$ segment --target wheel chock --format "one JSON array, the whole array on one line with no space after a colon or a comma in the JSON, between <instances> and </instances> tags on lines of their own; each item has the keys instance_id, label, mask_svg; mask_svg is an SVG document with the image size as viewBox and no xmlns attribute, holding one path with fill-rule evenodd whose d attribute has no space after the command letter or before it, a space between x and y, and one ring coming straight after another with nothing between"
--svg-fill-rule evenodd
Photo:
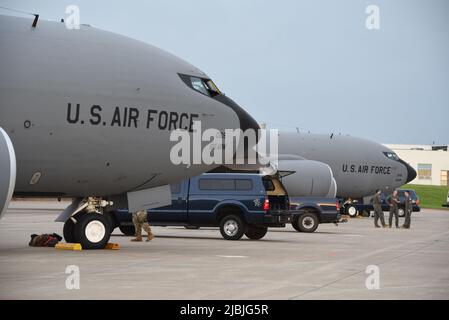
<instances>
[{"instance_id":1,"label":"wheel chock","mask_svg":"<svg viewBox=\"0 0 449 320\"><path fill-rule=\"evenodd\" d=\"M107 243L105 247L104 248L104 249L113 250L118 250L120 249L120 245L117 243Z\"/></svg>"},{"instance_id":2,"label":"wheel chock","mask_svg":"<svg viewBox=\"0 0 449 320\"><path fill-rule=\"evenodd\" d=\"M82 247L80 243L59 243L55 245L55 249L66 250L81 251L82 249Z\"/></svg>"}]
</instances>

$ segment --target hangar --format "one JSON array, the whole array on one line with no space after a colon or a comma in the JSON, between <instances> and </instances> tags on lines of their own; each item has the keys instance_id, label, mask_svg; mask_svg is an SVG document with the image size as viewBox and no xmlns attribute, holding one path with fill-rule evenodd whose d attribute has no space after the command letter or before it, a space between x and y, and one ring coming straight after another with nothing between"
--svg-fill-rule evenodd
<instances>
[{"instance_id":1,"label":"hangar","mask_svg":"<svg viewBox=\"0 0 449 320\"><path fill-rule=\"evenodd\" d=\"M396 152L396 154L414 168L418 173L416 178L409 183L413 184L443 186L449 186L449 158L448 145L417 145L395 144L385 144L385 146Z\"/></svg>"}]
</instances>

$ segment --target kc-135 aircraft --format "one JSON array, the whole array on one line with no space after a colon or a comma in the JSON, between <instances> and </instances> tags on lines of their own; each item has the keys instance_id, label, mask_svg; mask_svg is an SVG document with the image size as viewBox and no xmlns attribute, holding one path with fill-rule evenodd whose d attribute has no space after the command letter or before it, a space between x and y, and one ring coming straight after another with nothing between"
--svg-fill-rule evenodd
<instances>
[{"instance_id":1,"label":"kc-135 aircraft","mask_svg":"<svg viewBox=\"0 0 449 320\"><path fill-rule=\"evenodd\" d=\"M0 15L0 166L0 216L5 212L12 195L28 197L33 196L72 197L76 199L57 220L65 221L64 234L68 242L80 242L84 248L102 248L107 242L111 233L108 211L115 207L138 207L149 208L159 206L170 198L169 183L189 178L214 167L206 164L176 165L170 162L170 133L178 128L191 132L193 121L201 121L202 129L259 129L257 122L231 99L221 93L210 78L196 67L158 48L130 38L83 25L77 30L68 30L63 23ZM162 200L152 195L162 195Z\"/></svg>"},{"instance_id":2,"label":"kc-135 aircraft","mask_svg":"<svg viewBox=\"0 0 449 320\"><path fill-rule=\"evenodd\" d=\"M389 148L381 144L365 139L345 135L301 133L297 132L278 131L278 139L277 152L272 150L271 144L268 145L270 165L270 171L277 170L281 173L283 183L289 195L293 197L336 197L345 200L349 198L363 200L362 198L373 195L377 189L381 190L386 193L390 193L399 187L415 179L417 173L411 166L401 159ZM212 170L216 172L224 172L246 170L264 171L263 167L250 165L234 165L226 167L222 167Z\"/></svg>"},{"instance_id":3,"label":"kc-135 aircraft","mask_svg":"<svg viewBox=\"0 0 449 320\"><path fill-rule=\"evenodd\" d=\"M283 178L283 182L290 196L324 196L355 199L373 195L377 189L387 193L415 179L417 173L411 166L401 159L389 148L381 144L365 139L350 136L329 134L331 135L290 132L279 131L278 148L279 170L288 171L294 171L294 173Z\"/></svg>"}]
</instances>

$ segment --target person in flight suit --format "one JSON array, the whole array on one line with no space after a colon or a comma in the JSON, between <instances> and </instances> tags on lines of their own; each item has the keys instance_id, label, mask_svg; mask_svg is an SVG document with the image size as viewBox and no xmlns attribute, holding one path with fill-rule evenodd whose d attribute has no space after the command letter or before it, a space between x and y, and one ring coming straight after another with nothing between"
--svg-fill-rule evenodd
<instances>
[{"instance_id":1,"label":"person in flight suit","mask_svg":"<svg viewBox=\"0 0 449 320\"><path fill-rule=\"evenodd\" d=\"M136 242L141 242L142 240L142 228L148 233L146 242L147 241L151 241L154 237L154 236L148 223L147 213L146 210L142 210L132 214L132 219L136 232L136 238L130 240Z\"/></svg>"},{"instance_id":2,"label":"person in flight suit","mask_svg":"<svg viewBox=\"0 0 449 320\"><path fill-rule=\"evenodd\" d=\"M405 221L402 227L402 228L409 229L410 227L411 219L411 215L413 208L412 200L410 196L410 193L406 191L404 194L405 194L405 209L404 207L405 215Z\"/></svg>"},{"instance_id":3,"label":"person in flight suit","mask_svg":"<svg viewBox=\"0 0 449 320\"><path fill-rule=\"evenodd\" d=\"M385 223L384 214L382 208L381 197L382 193L381 190L376 190L376 194L373 198L374 216L374 224L376 228L381 228L378 224L378 220L380 219L383 228L386 228L387 226Z\"/></svg>"},{"instance_id":4,"label":"person in flight suit","mask_svg":"<svg viewBox=\"0 0 449 320\"><path fill-rule=\"evenodd\" d=\"M389 225L390 229L392 227L392 223L393 215L395 216L395 224L396 228L399 228L399 224L398 207L399 202L397 189L395 190L392 195L390 195L387 202L388 202L390 206L389 221Z\"/></svg>"}]
</instances>

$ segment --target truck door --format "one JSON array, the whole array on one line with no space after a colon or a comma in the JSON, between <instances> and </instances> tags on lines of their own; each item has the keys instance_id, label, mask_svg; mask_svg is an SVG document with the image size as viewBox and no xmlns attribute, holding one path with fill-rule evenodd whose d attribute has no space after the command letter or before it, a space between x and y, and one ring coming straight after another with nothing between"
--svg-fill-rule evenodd
<instances>
[{"instance_id":1,"label":"truck door","mask_svg":"<svg viewBox=\"0 0 449 320\"><path fill-rule=\"evenodd\" d=\"M188 219L189 224L201 226L202 225L216 225L216 217L214 209L219 202L223 200L223 197L228 196L230 190L234 190L234 180L229 178L226 179L222 178L209 177L203 175L195 177L190 180L189 202Z\"/></svg>"},{"instance_id":2,"label":"truck door","mask_svg":"<svg viewBox=\"0 0 449 320\"><path fill-rule=\"evenodd\" d=\"M187 208L188 190L189 180L184 180L184 181L170 185L171 189L172 197L172 205L151 209L149 211L148 218L150 223L162 223L166 222L177 223L182 224L186 222L187 218Z\"/></svg>"}]
</instances>

